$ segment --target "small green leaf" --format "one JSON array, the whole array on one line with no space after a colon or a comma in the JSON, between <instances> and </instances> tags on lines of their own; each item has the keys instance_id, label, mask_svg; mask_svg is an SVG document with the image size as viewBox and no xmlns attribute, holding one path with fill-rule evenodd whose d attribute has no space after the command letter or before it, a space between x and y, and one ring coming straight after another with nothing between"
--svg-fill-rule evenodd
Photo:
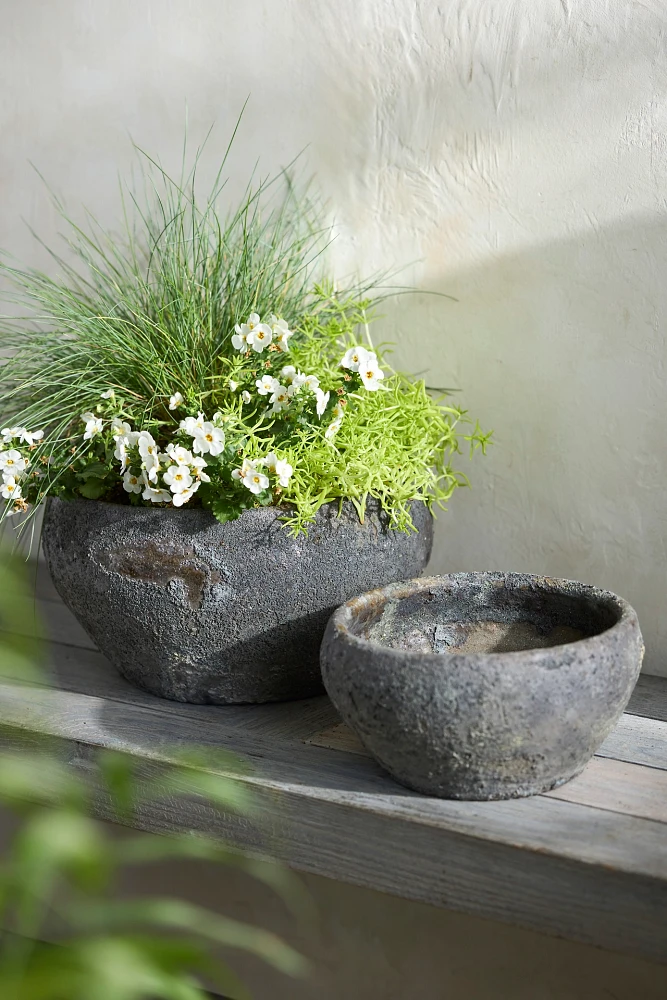
<instances>
[{"instance_id":1,"label":"small green leaf","mask_svg":"<svg viewBox=\"0 0 667 1000\"><path fill-rule=\"evenodd\" d=\"M243 508L239 505L233 505L225 500L216 500L211 503L210 507L211 511L217 520L221 523L225 523L239 518L243 512Z\"/></svg>"},{"instance_id":2,"label":"small green leaf","mask_svg":"<svg viewBox=\"0 0 667 1000\"><path fill-rule=\"evenodd\" d=\"M108 474L109 470L105 465L99 462L95 462L88 465L76 473L78 477L84 479L88 479L92 477L103 478Z\"/></svg>"},{"instance_id":3,"label":"small green leaf","mask_svg":"<svg viewBox=\"0 0 667 1000\"><path fill-rule=\"evenodd\" d=\"M108 488L108 484L100 479L91 477L85 481L83 485L78 488L78 492L83 496L90 499L99 499Z\"/></svg>"},{"instance_id":4,"label":"small green leaf","mask_svg":"<svg viewBox=\"0 0 667 1000\"><path fill-rule=\"evenodd\" d=\"M120 753L115 751L106 750L100 752L97 757L97 762L108 792L111 796L118 820L129 821L134 814L135 800L135 765L133 759L127 754Z\"/></svg>"},{"instance_id":5,"label":"small green leaf","mask_svg":"<svg viewBox=\"0 0 667 1000\"><path fill-rule=\"evenodd\" d=\"M24 752L18 753L5 752L0 757L0 800L12 804L28 802L46 805L67 805L81 807L86 800L87 790L83 781L67 765L46 754Z\"/></svg>"}]
</instances>

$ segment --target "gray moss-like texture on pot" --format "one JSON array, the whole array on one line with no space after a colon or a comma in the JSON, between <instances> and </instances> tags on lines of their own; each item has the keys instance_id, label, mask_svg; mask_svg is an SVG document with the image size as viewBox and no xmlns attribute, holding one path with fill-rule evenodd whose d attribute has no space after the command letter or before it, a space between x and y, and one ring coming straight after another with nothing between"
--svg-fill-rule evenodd
<instances>
[{"instance_id":1,"label":"gray moss-like texture on pot","mask_svg":"<svg viewBox=\"0 0 667 1000\"><path fill-rule=\"evenodd\" d=\"M345 502L339 518L337 503L321 507L306 536L290 537L274 507L249 509L238 520L220 525L206 509L147 508L85 500L70 502L50 499L46 508L43 543L51 575L61 597L102 651L129 681L159 696L183 702L224 704L292 699L322 693L318 651L326 623L334 608L357 593L423 572L432 546L432 515L422 503L413 503L412 516L418 531L408 534L388 529L378 506L371 504L362 525L352 505Z\"/></svg>"},{"instance_id":2,"label":"gray moss-like texture on pot","mask_svg":"<svg viewBox=\"0 0 667 1000\"><path fill-rule=\"evenodd\" d=\"M579 583L511 573L464 573L397 583L353 599L334 612L322 644L321 663L325 687L337 709L371 753L398 781L417 791L446 798L480 800L510 798L539 793L562 784L579 773L616 724L629 699L641 668L643 644L636 612L618 596Z\"/></svg>"}]
</instances>

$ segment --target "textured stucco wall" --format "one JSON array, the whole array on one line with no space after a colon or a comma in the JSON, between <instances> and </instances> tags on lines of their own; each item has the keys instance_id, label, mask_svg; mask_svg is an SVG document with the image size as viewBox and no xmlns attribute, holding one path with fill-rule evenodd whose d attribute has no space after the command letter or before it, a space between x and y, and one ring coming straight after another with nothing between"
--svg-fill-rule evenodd
<instances>
[{"instance_id":1,"label":"textured stucco wall","mask_svg":"<svg viewBox=\"0 0 667 1000\"><path fill-rule=\"evenodd\" d=\"M128 134L173 163L180 143L186 100L194 137L217 119L220 149L228 123L251 93L232 168L238 180L258 157L266 170L285 163L308 143L307 161L336 210L341 235L336 251L339 267L367 270L408 264L403 279L457 296L458 302L418 295L387 306L384 332L398 339L397 363L428 372L431 383L462 387L462 401L497 434L497 448L472 470L473 493L461 492L439 524L434 569L509 568L572 576L618 589L639 609L648 642L647 669L667 674L667 624L662 613L667 521L664 434L667 415L664 369L667 298L665 224L667 91L666 4L657 0L335 0L0 0L0 195L0 245L29 260L42 260L20 217L49 235L55 223L44 192L26 162L34 161L72 205L81 198L109 222L115 211L116 172L130 161Z\"/></svg>"}]
</instances>

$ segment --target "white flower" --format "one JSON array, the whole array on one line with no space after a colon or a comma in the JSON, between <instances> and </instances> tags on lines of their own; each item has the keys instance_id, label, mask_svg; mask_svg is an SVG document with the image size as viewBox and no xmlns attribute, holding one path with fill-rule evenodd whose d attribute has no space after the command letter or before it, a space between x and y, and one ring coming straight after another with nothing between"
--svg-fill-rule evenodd
<instances>
[{"instance_id":1,"label":"white flower","mask_svg":"<svg viewBox=\"0 0 667 1000\"><path fill-rule=\"evenodd\" d=\"M182 506L190 500L199 487L199 482L195 482L189 487L173 495L173 504L176 508Z\"/></svg>"},{"instance_id":2,"label":"white flower","mask_svg":"<svg viewBox=\"0 0 667 1000\"><path fill-rule=\"evenodd\" d=\"M25 428L21 428L16 428L19 437L22 442L31 445L42 439L45 431L41 430L30 432Z\"/></svg>"},{"instance_id":3,"label":"white flower","mask_svg":"<svg viewBox=\"0 0 667 1000\"><path fill-rule=\"evenodd\" d=\"M166 453L171 461L177 465L183 465L188 466L192 464L193 460L193 456L191 452L185 448L172 442L167 445Z\"/></svg>"},{"instance_id":4,"label":"white flower","mask_svg":"<svg viewBox=\"0 0 667 1000\"><path fill-rule=\"evenodd\" d=\"M239 351L243 351L247 350L247 338L250 330L247 324L235 324L235 334L231 337L233 347Z\"/></svg>"},{"instance_id":5,"label":"white flower","mask_svg":"<svg viewBox=\"0 0 667 1000\"><path fill-rule=\"evenodd\" d=\"M328 390L325 394L319 387L315 390L316 402L316 410L318 417L321 417L325 410L330 398L330 393Z\"/></svg>"},{"instance_id":6,"label":"white flower","mask_svg":"<svg viewBox=\"0 0 667 1000\"><path fill-rule=\"evenodd\" d=\"M2 436L2 443L5 444L9 443L16 438L20 436L25 429L21 427L10 427L12 428L5 427L0 432Z\"/></svg>"},{"instance_id":7,"label":"white flower","mask_svg":"<svg viewBox=\"0 0 667 1000\"><path fill-rule=\"evenodd\" d=\"M85 424L85 431L83 435L83 440L89 440L103 431L103 422L101 418L97 418L92 412L87 412L80 415Z\"/></svg>"},{"instance_id":8,"label":"white flower","mask_svg":"<svg viewBox=\"0 0 667 1000\"><path fill-rule=\"evenodd\" d=\"M234 392L238 389L239 383L234 380L230 379L228 383L230 390Z\"/></svg>"},{"instance_id":9,"label":"white flower","mask_svg":"<svg viewBox=\"0 0 667 1000\"><path fill-rule=\"evenodd\" d=\"M124 472L123 481L123 489L128 493L141 493L144 485L141 476L134 473L130 470Z\"/></svg>"},{"instance_id":10,"label":"white flower","mask_svg":"<svg viewBox=\"0 0 667 1000\"><path fill-rule=\"evenodd\" d=\"M279 348L281 352L286 353L289 351L288 339L294 334L289 330L287 322L283 319L277 319L276 315L271 315L270 321L273 337L273 341Z\"/></svg>"},{"instance_id":11,"label":"white flower","mask_svg":"<svg viewBox=\"0 0 667 1000\"><path fill-rule=\"evenodd\" d=\"M171 395L170 397L168 406L169 410L174 410L183 404L184 398L182 394L178 391Z\"/></svg>"},{"instance_id":12,"label":"white flower","mask_svg":"<svg viewBox=\"0 0 667 1000\"><path fill-rule=\"evenodd\" d=\"M289 484L289 480L294 471L292 465L285 460L277 458L274 452L270 452L265 459L266 467L274 474L278 477L278 482L281 487L287 487Z\"/></svg>"},{"instance_id":13,"label":"white flower","mask_svg":"<svg viewBox=\"0 0 667 1000\"><path fill-rule=\"evenodd\" d=\"M241 398L243 403L247 404L251 402L251 397L250 393L246 390L244 390L241 394Z\"/></svg>"},{"instance_id":14,"label":"white flower","mask_svg":"<svg viewBox=\"0 0 667 1000\"><path fill-rule=\"evenodd\" d=\"M366 352L366 356L362 359L363 363L359 368L358 373L366 389L370 391L375 391L379 389L379 381L385 378L383 371L379 367L375 353Z\"/></svg>"},{"instance_id":15,"label":"white flower","mask_svg":"<svg viewBox=\"0 0 667 1000\"><path fill-rule=\"evenodd\" d=\"M127 467L128 459L127 449L136 445L139 437L139 433L131 430L130 425L118 418L114 418L111 423L111 429L116 444L114 452L114 456L121 464L121 472L124 473Z\"/></svg>"},{"instance_id":16,"label":"white flower","mask_svg":"<svg viewBox=\"0 0 667 1000\"><path fill-rule=\"evenodd\" d=\"M287 387L277 384L270 398L270 401L273 405L272 412L277 413L286 408L289 404L289 397Z\"/></svg>"},{"instance_id":17,"label":"white flower","mask_svg":"<svg viewBox=\"0 0 667 1000\"><path fill-rule=\"evenodd\" d=\"M189 416L180 422L180 429L192 436L200 429L203 428L206 421L205 415L200 411L196 418Z\"/></svg>"},{"instance_id":18,"label":"white flower","mask_svg":"<svg viewBox=\"0 0 667 1000\"><path fill-rule=\"evenodd\" d=\"M146 478L143 479L145 487L142 494L142 498L145 500L149 500L154 503L169 503L172 499L172 494L167 490L152 487Z\"/></svg>"},{"instance_id":19,"label":"white flower","mask_svg":"<svg viewBox=\"0 0 667 1000\"><path fill-rule=\"evenodd\" d=\"M284 375L285 379L288 384L288 393L290 397L294 397L306 383L307 377L305 374L300 371L295 370L292 366L287 366L287 368L282 370L281 374ZM291 372L287 370L291 368Z\"/></svg>"},{"instance_id":20,"label":"white flower","mask_svg":"<svg viewBox=\"0 0 667 1000\"><path fill-rule=\"evenodd\" d=\"M305 387L309 389L315 393L319 387L319 380L317 376L313 375L309 375L305 377L304 382Z\"/></svg>"},{"instance_id":21,"label":"white flower","mask_svg":"<svg viewBox=\"0 0 667 1000\"><path fill-rule=\"evenodd\" d=\"M17 479L13 476L4 477L1 493L2 497L9 500L18 500L21 496L21 488Z\"/></svg>"},{"instance_id":22,"label":"white flower","mask_svg":"<svg viewBox=\"0 0 667 1000\"><path fill-rule=\"evenodd\" d=\"M264 465L264 461L260 459L252 460L245 458L242 463L241 467L233 470L231 474L235 480L243 480L248 473L256 471L257 468Z\"/></svg>"},{"instance_id":23,"label":"white flower","mask_svg":"<svg viewBox=\"0 0 667 1000\"><path fill-rule=\"evenodd\" d=\"M365 361L369 351L362 347L351 347L345 354L340 362L340 366L353 371L359 371L361 366Z\"/></svg>"},{"instance_id":24,"label":"white flower","mask_svg":"<svg viewBox=\"0 0 667 1000\"><path fill-rule=\"evenodd\" d=\"M325 436L328 439L332 438L340 428L344 414L344 408L339 401L332 411L333 420L326 429Z\"/></svg>"},{"instance_id":25,"label":"white flower","mask_svg":"<svg viewBox=\"0 0 667 1000\"><path fill-rule=\"evenodd\" d=\"M214 457L218 455L223 451L225 443L225 435L223 430L215 426L210 422L206 422L200 429L199 427L193 437L193 451L203 455L209 453Z\"/></svg>"},{"instance_id":26,"label":"white flower","mask_svg":"<svg viewBox=\"0 0 667 1000\"><path fill-rule=\"evenodd\" d=\"M254 494L256 495L269 487L269 480L267 476L254 467L247 471L242 480L243 484Z\"/></svg>"},{"instance_id":27,"label":"white flower","mask_svg":"<svg viewBox=\"0 0 667 1000\"><path fill-rule=\"evenodd\" d=\"M111 388L101 393L101 399L115 399L115 391Z\"/></svg>"},{"instance_id":28,"label":"white flower","mask_svg":"<svg viewBox=\"0 0 667 1000\"><path fill-rule=\"evenodd\" d=\"M198 480L207 483L211 481L209 476L202 470L208 466L206 462L202 457L193 457L189 463L192 471Z\"/></svg>"},{"instance_id":29,"label":"white flower","mask_svg":"<svg viewBox=\"0 0 667 1000\"><path fill-rule=\"evenodd\" d=\"M156 483L160 465L158 447L151 434L145 430L139 433L137 442L140 455L149 480Z\"/></svg>"},{"instance_id":30,"label":"white flower","mask_svg":"<svg viewBox=\"0 0 667 1000\"><path fill-rule=\"evenodd\" d=\"M19 475L24 472L28 464L17 449L11 449L9 450L0 452L0 468L4 478L13 477Z\"/></svg>"},{"instance_id":31,"label":"white flower","mask_svg":"<svg viewBox=\"0 0 667 1000\"><path fill-rule=\"evenodd\" d=\"M114 417L111 422L111 432L115 439L119 436L131 434L132 430L130 425L126 422L117 417Z\"/></svg>"},{"instance_id":32,"label":"white flower","mask_svg":"<svg viewBox=\"0 0 667 1000\"><path fill-rule=\"evenodd\" d=\"M331 422L327 428L325 432L325 437L328 439L332 438L337 433L340 428L342 421L339 419Z\"/></svg>"},{"instance_id":33,"label":"white flower","mask_svg":"<svg viewBox=\"0 0 667 1000\"><path fill-rule=\"evenodd\" d=\"M176 494L182 492L187 489L192 485L192 477L189 468L184 465L172 465L166 471L163 477L165 485L169 486L172 493Z\"/></svg>"},{"instance_id":34,"label":"white flower","mask_svg":"<svg viewBox=\"0 0 667 1000\"><path fill-rule=\"evenodd\" d=\"M247 336L247 343L255 352L260 353L272 343L272 332L271 327L263 323L258 323Z\"/></svg>"},{"instance_id":35,"label":"white flower","mask_svg":"<svg viewBox=\"0 0 667 1000\"><path fill-rule=\"evenodd\" d=\"M256 384L257 390L260 395L265 396L276 391L280 386L279 380L267 374L256 380Z\"/></svg>"}]
</instances>

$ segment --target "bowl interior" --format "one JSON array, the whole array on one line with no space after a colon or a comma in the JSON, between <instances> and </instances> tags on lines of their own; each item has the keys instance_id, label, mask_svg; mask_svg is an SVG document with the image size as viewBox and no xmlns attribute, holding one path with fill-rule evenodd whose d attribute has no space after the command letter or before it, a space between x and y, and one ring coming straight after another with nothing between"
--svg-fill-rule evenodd
<instances>
[{"instance_id":1,"label":"bowl interior","mask_svg":"<svg viewBox=\"0 0 667 1000\"><path fill-rule=\"evenodd\" d=\"M575 583L562 582L557 585L534 578L480 574L462 574L440 580L420 581L412 592L405 586L370 595L355 608L353 604L349 630L359 637L387 647L414 650L427 653L476 653L511 652L549 647L572 642L604 632L618 622L622 614L620 602L612 595L589 589Z\"/></svg>"}]
</instances>

